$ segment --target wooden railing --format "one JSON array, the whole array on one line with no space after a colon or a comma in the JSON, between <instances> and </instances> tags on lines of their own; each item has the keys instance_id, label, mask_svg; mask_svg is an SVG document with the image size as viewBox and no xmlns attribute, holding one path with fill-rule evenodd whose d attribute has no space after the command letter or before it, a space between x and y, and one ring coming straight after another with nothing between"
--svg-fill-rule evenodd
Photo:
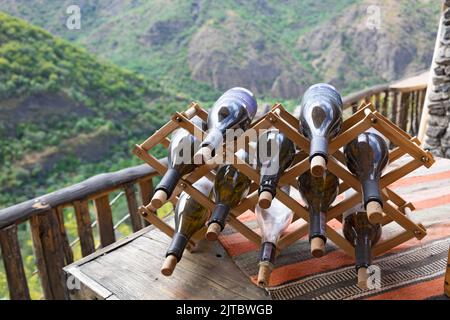
<instances>
[{"instance_id":1,"label":"wooden railing","mask_svg":"<svg viewBox=\"0 0 450 320\"><path fill-rule=\"evenodd\" d=\"M136 186L138 186L142 203L148 204L153 193L153 179L158 173L146 164L112 173L97 175L85 181L44 196L4 209L0 211L0 243L8 286L10 299L30 299L30 294L22 258L18 234L18 226L23 223L29 223L30 227L37 270L45 299L68 299L68 291L66 283L66 278L62 269L66 265L72 263L74 259L73 253L64 224L63 208L72 207L75 213L78 234L82 256L87 256L96 250L94 240L89 203L93 201L101 248L116 242L112 211L109 197L114 191L122 190L126 198L132 229L135 233L146 225L138 212L138 200L136 196Z\"/></svg>"},{"instance_id":2,"label":"wooden railing","mask_svg":"<svg viewBox=\"0 0 450 320\"><path fill-rule=\"evenodd\" d=\"M405 131L414 136L418 134L421 116L425 100L427 88L427 73L422 74L393 84L378 85L347 96L343 100L344 104L344 108L354 113L362 102L371 102L376 108L380 112Z\"/></svg>"},{"instance_id":3,"label":"wooden railing","mask_svg":"<svg viewBox=\"0 0 450 320\"><path fill-rule=\"evenodd\" d=\"M159 174L147 165L142 165L113 173L97 175L85 181L44 196L4 209L0 211L0 244L11 299L30 299L30 295L22 258L18 232L18 225L29 222L31 233L37 270L45 299L69 299L65 276L62 267L73 262L74 256L64 223L63 208L73 207L76 220L78 237L75 241L80 243L82 257L87 256L96 250L94 239L89 203L93 203L101 248L114 243L116 239L109 196L120 189L126 197L132 230L137 231L147 223L139 215L135 187L139 185L141 203L148 204L153 193L153 178ZM362 102L372 102L375 107L403 129L409 131L412 135L416 134L425 97L426 85L409 80L392 85L380 85L356 93L344 98L345 112L355 112Z\"/></svg>"}]
</instances>

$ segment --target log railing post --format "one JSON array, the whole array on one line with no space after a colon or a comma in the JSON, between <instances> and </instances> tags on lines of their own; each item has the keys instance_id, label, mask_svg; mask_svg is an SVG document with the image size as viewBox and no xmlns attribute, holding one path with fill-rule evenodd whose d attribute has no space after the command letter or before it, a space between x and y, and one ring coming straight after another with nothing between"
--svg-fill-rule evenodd
<instances>
[{"instance_id":1,"label":"log railing post","mask_svg":"<svg viewBox=\"0 0 450 320\"><path fill-rule=\"evenodd\" d=\"M77 201L73 203L76 218L78 235L79 236L82 255L84 257L94 252L95 250L95 244L92 230L91 221L88 202L84 200L85 201Z\"/></svg>"},{"instance_id":2,"label":"log railing post","mask_svg":"<svg viewBox=\"0 0 450 320\"><path fill-rule=\"evenodd\" d=\"M58 207L55 210L58 222L59 230L63 247L65 258L65 263L66 265L70 264L74 261L73 252L70 246L70 245L64 223L64 217L63 208Z\"/></svg>"},{"instance_id":3,"label":"log railing post","mask_svg":"<svg viewBox=\"0 0 450 320\"><path fill-rule=\"evenodd\" d=\"M139 184L140 193L142 202L142 205L148 205L150 202L154 192L153 183L153 179L151 178L149 179L140 181ZM147 226L151 224L146 220L147 219L142 218L143 224L143 226Z\"/></svg>"},{"instance_id":4,"label":"log railing post","mask_svg":"<svg viewBox=\"0 0 450 320\"><path fill-rule=\"evenodd\" d=\"M129 184L124 187L124 189L127 201L128 208L133 232L139 231L143 227L142 223L142 219L141 216L138 211L138 206L136 197L134 184Z\"/></svg>"},{"instance_id":5,"label":"log railing post","mask_svg":"<svg viewBox=\"0 0 450 320\"><path fill-rule=\"evenodd\" d=\"M30 300L29 290L23 264L18 237L17 225L13 225L0 230L0 243L7 280L10 298L12 300Z\"/></svg>"},{"instance_id":6,"label":"log railing post","mask_svg":"<svg viewBox=\"0 0 450 320\"><path fill-rule=\"evenodd\" d=\"M110 195L106 194L94 200L98 226L99 229L100 241L102 247L105 247L115 242L115 235L111 208L109 202L109 196Z\"/></svg>"},{"instance_id":7,"label":"log railing post","mask_svg":"<svg viewBox=\"0 0 450 320\"><path fill-rule=\"evenodd\" d=\"M36 263L44 294L44 298L48 300L64 300L69 299L64 272L62 268L65 266L65 260L63 247L58 222L56 210L51 210L42 214L31 216L30 223L32 236L36 259Z\"/></svg>"}]
</instances>

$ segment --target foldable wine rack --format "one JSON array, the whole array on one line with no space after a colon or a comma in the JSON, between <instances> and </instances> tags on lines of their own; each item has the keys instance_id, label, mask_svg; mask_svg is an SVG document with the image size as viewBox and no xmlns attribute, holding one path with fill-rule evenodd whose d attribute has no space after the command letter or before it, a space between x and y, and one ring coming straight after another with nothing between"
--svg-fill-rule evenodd
<instances>
[{"instance_id":1,"label":"foldable wine rack","mask_svg":"<svg viewBox=\"0 0 450 320\"><path fill-rule=\"evenodd\" d=\"M394 124L380 113L370 104L361 105L357 112L344 122L341 133L329 143L329 156L327 168L340 179L339 195L351 188L357 192L350 197L339 202L330 208L327 214L326 234L329 239L349 255L354 257L354 248L338 231L343 213L361 202L361 184L346 168L344 155L340 149L369 128L374 128L391 141L396 147L390 151L389 158L391 164L408 153L413 159L393 169L388 166L380 181L383 199L383 226L394 222L403 227L404 231L380 242L372 250L375 257L413 238L422 239L426 234L426 230L420 223L416 223L409 218L415 209L413 204L405 200L391 189L390 185L423 165L429 167L435 162L432 154L422 149L417 138L413 138ZM253 181L249 194L236 208L232 209L229 217L228 224L248 239L259 246L262 238L238 219L240 215L248 210L254 210L258 200L259 172L244 161L236 157L234 153L239 148L245 147L252 148L248 144L251 130L256 130L258 136L268 129L275 128L283 133L303 151L309 152L309 141L298 130L298 120L285 110L281 104L275 104L269 112L258 120L252 123L251 127L234 141L224 143L221 151L232 150L230 163ZM158 144L168 147L170 143L168 136L177 128L184 128L201 141L205 133L190 120L197 115L206 122L208 113L196 103L192 103L185 112L178 112L173 115L170 121L141 144L136 146L133 153L151 166L162 175L168 170L166 164L152 156L149 151ZM223 158L223 153L217 152L216 156L205 164L199 166L190 174L179 181L171 201L176 202L177 195L182 191L186 192L202 205L212 211L216 204L191 185L204 176L214 181L214 169ZM278 248L283 249L306 235L308 231L309 214L307 208L278 187L276 197L294 212L295 220L304 219L306 224L297 224L282 236L278 243ZM297 156L293 164L280 178L280 185L288 184L297 189L297 177L311 168L308 157ZM144 218L172 238L174 229L154 214L154 210L149 204L139 209ZM191 249L204 237L205 228L194 235L187 249ZM338 220L333 222L333 228L329 223L333 220Z\"/></svg>"}]
</instances>

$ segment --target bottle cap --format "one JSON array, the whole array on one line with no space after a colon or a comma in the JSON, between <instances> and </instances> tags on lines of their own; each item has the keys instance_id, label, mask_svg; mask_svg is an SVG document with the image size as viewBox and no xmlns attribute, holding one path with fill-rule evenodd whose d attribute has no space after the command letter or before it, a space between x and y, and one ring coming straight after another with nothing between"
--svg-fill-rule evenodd
<instances>
[{"instance_id":1,"label":"bottle cap","mask_svg":"<svg viewBox=\"0 0 450 320\"><path fill-rule=\"evenodd\" d=\"M157 190L152 198L150 203L153 208L158 209L166 202L168 197L166 192L162 190Z\"/></svg>"},{"instance_id":2,"label":"bottle cap","mask_svg":"<svg viewBox=\"0 0 450 320\"><path fill-rule=\"evenodd\" d=\"M364 289L368 289L367 282L369 275L366 267L360 267L358 270L358 282L357 284L359 288Z\"/></svg>"},{"instance_id":3,"label":"bottle cap","mask_svg":"<svg viewBox=\"0 0 450 320\"><path fill-rule=\"evenodd\" d=\"M259 264L259 269L257 282L259 287L266 287L269 283L271 273L273 268L271 263L265 262L263 262Z\"/></svg>"},{"instance_id":4,"label":"bottle cap","mask_svg":"<svg viewBox=\"0 0 450 320\"><path fill-rule=\"evenodd\" d=\"M220 225L220 224L214 222L210 224L205 235L206 239L209 241L216 241L222 229L222 228Z\"/></svg>"},{"instance_id":5,"label":"bottle cap","mask_svg":"<svg viewBox=\"0 0 450 320\"><path fill-rule=\"evenodd\" d=\"M172 255L168 255L165 260L161 269L161 273L165 276L171 276L176 266L178 261L176 256Z\"/></svg>"},{"instance_id":6,"label":"bottle cap","mask_svg":"<svg viewBox=\"0 0 450 320\"><path fill-rule=\"evenodd\" d=\"M271 205L273 198L272 194L268 191L264 191L259 195L259 199L258 204L262 209L268 209Z\"/></svg>"},{"instance_id":7,"label":"bottle cap","mask_svg":"<svg viewBox=\"0 0 450 320\"><path fill-rule=\"evenodd\" d=\"M371 201L366 205L367 215L369 220L372 224L376 224L381 223L381 222L383 218L382 208L381 204L377 201Z\"/></svg>"},{"instance_id":8,"label":"bottle cap","mask_svg":"<svg viewBox=\"0 0 450 320\"><path fill-rule=\"evenodd\" d=\"M311 253L315 258L319 258L325 255L325 243L323 239L319 237L315 237L311 239Z\"/></svg>"},{"instance_id":9,"label":"bottle cap","mask_svg":"<svg viewBox=\"0 0 450 320\"><path fill-rule=\"evenodd\" d=\"M325 158L319 155L313 157L310 162L311 168L311 174L316 177L323 177L324 174L327 169L326 161Z\"/></svg>"}]
</instances>

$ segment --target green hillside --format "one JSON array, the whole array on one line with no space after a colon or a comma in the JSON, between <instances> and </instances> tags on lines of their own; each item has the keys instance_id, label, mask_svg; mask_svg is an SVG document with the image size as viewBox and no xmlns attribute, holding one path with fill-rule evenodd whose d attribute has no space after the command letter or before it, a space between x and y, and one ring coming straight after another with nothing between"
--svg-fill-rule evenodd
<instances>
[{"instance_id":1,"label":"green hillside","mask_svg":"<svg viewBox=\"0 0 450 320\"><path fill-rule=\"evenodd\" d=\"M331 82L345 93L378 83L405 77L427 68L431 60L440 6L433 0L326 0L322 1L306 0L284 0L280 1L260 0L243 1L239 0L210 1L192 0L163 0L83 1L81 5L82 21L81 30L68 30L65 24L67 17L66 8L74 2L67 0L57 2L33 0L0 0L0 8L14 15L20 16L54 33L84 46L91 52L119 65L124 66L160 83L165 88L170 88L193 99L211 100L215 95L233 85L243 85L254 91L260 96L290 99L297 99L308 85L317 81ZM381 21L379 30L370 30L365 23L369 18L368 8L372 5L379 6Z\"/></svg>"},{"instance_id":2,"label":"green hillside","mask_svg":"<svg viewBox=\"0 0 450 320\"><path fill-rule=\"evenodd\" d=\"M0 207L4 207L83 179L100 172L113 170L141 162L130 155L131 146L146 137L163 123L168 113L185 106L188 101L162 91L157 83L108 63L99 61L84 50L75 47L66 41L52 36L48 32L0 12L0 131L2 138L0 142Z\"/></svg>"}]
</instances>

